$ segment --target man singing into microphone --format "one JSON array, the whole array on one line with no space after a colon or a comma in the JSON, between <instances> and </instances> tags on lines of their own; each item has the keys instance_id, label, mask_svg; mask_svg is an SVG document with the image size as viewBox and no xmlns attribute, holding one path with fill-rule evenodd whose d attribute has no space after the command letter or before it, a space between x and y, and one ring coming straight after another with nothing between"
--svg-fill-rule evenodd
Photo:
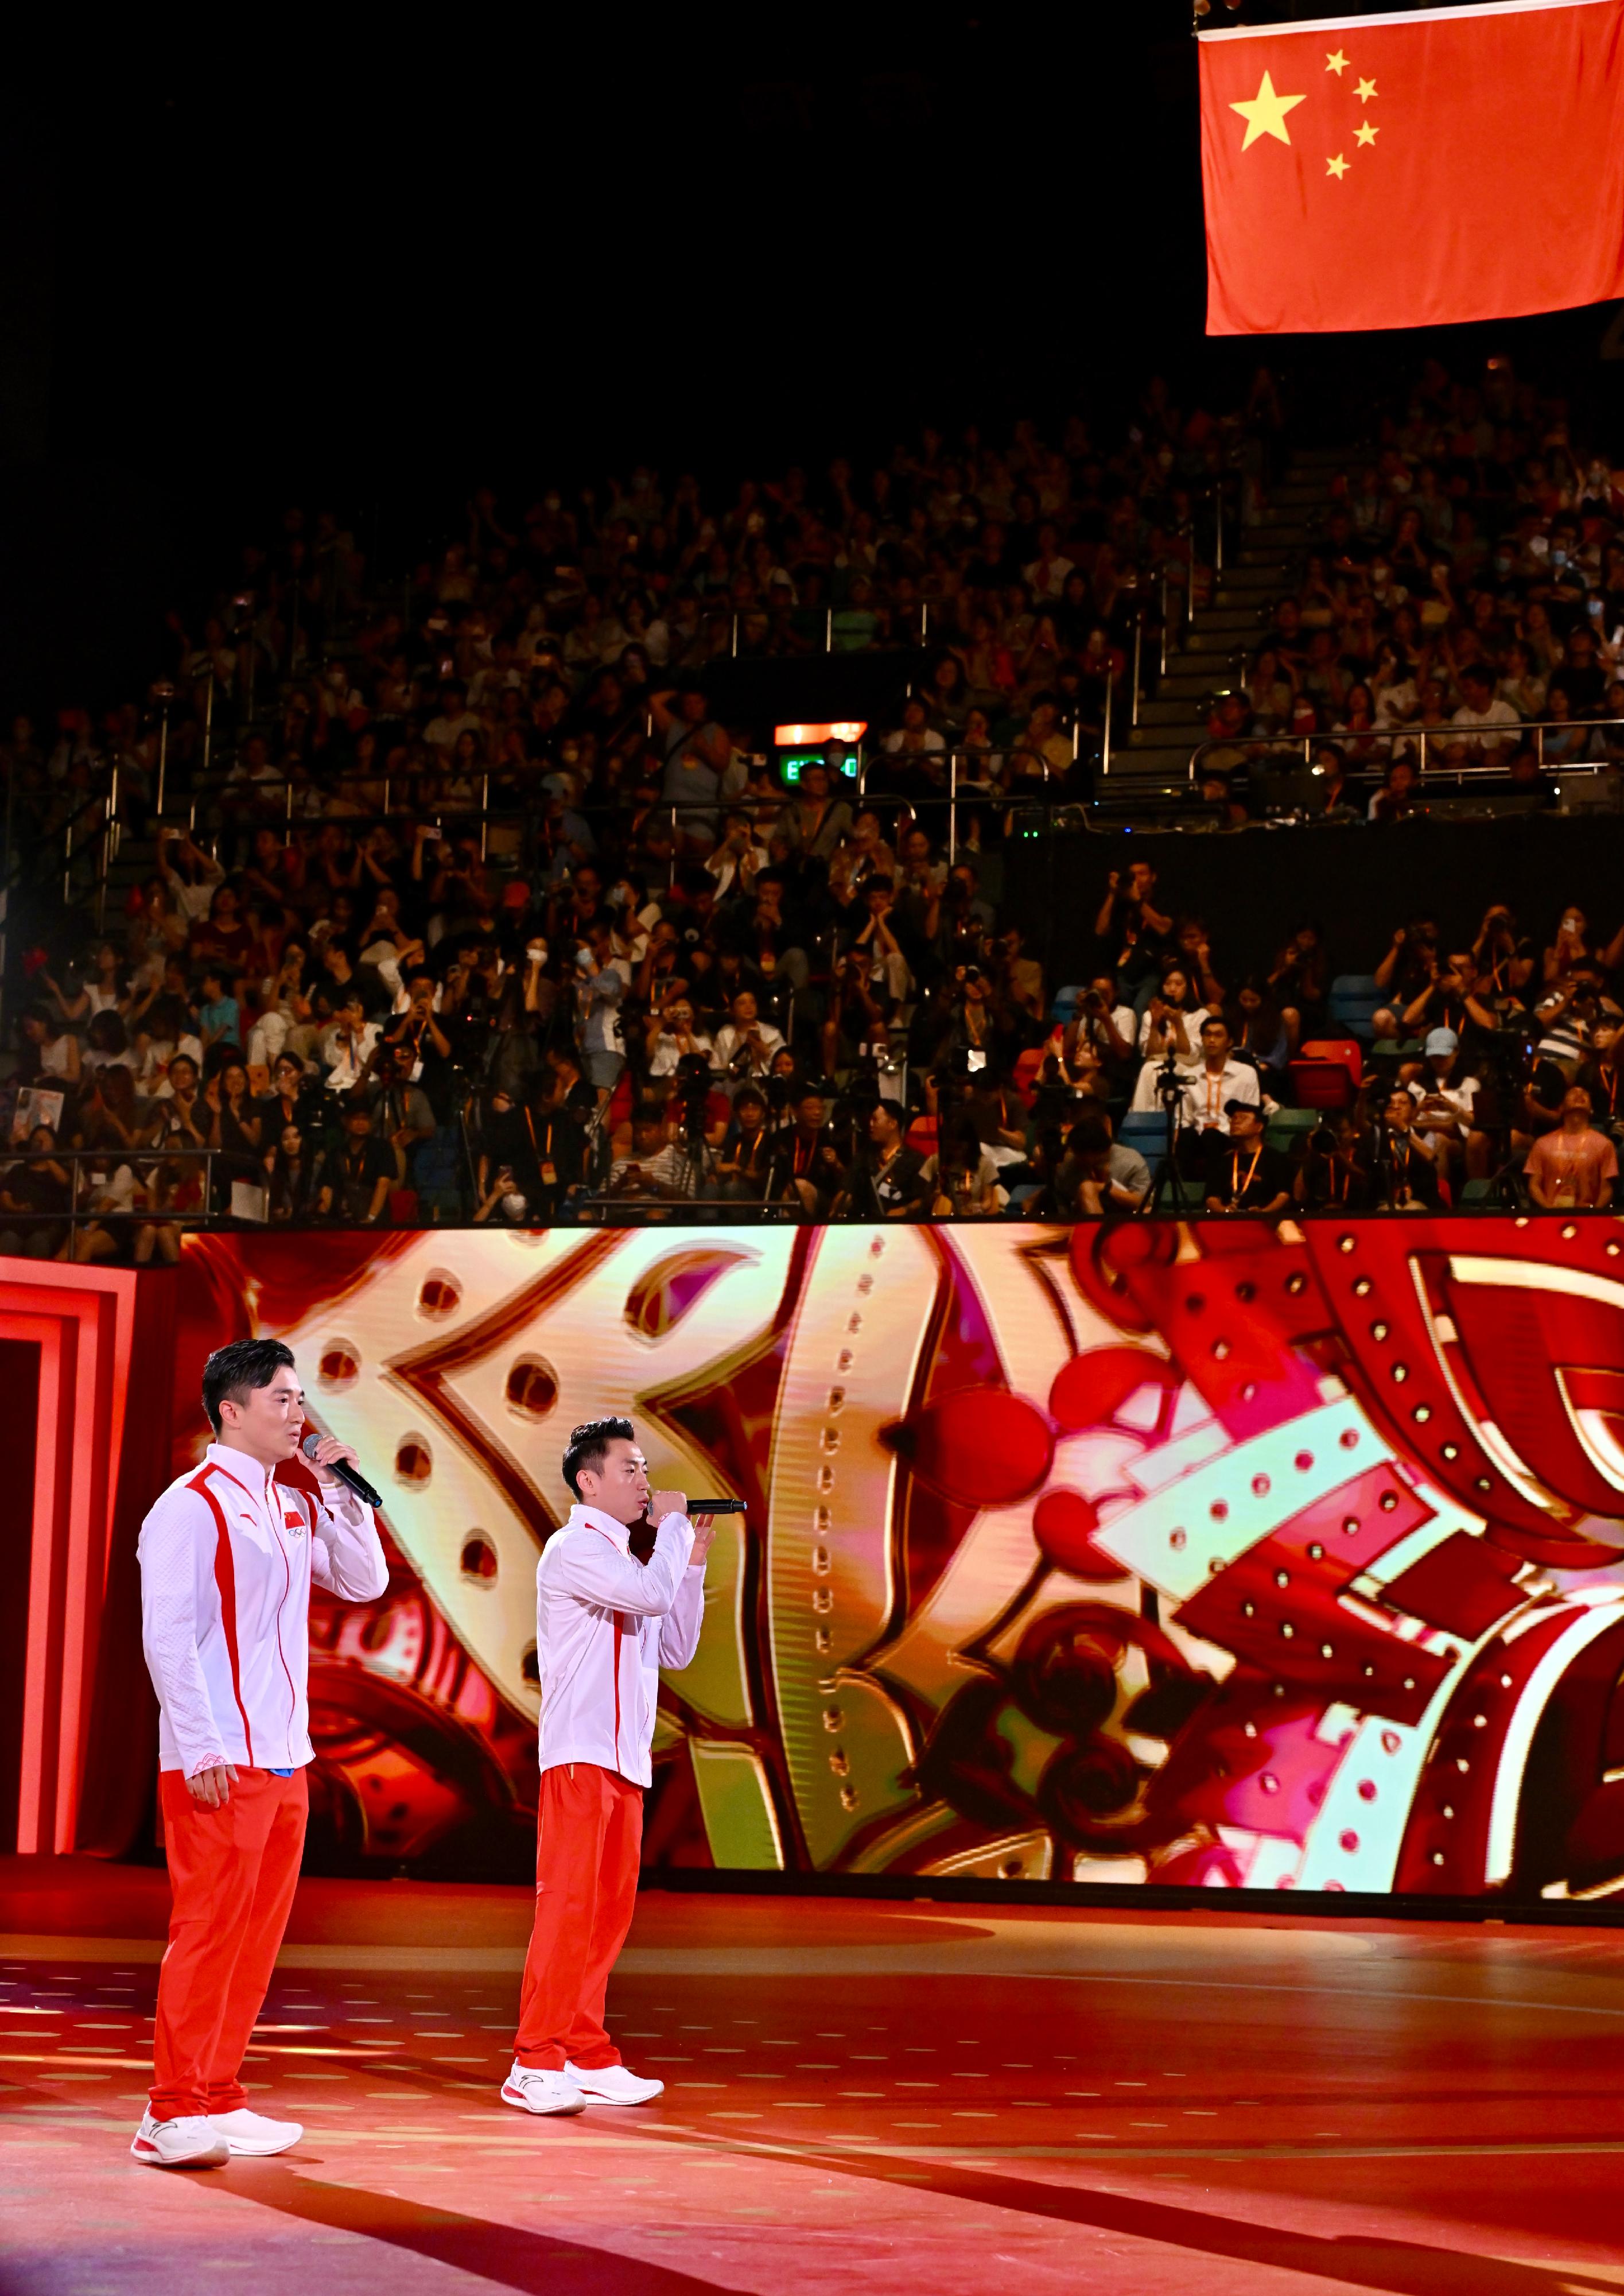
<instances>
[{"instance_id":1,"label":"man singing into microphone","mask_svg":"<svg viewBox=\"0 0 1624 2296\"><path fill-rule=\"evenodd\" d=\"M374 1601L387 1591L388 1568L371 1511L331 1470L356 1455L331 1436L310 1439L318 1494L276 1476L299 1448L306 1416L292 1352L277 1340L237 1341L213 1352L203 1369L202 1401L215 1435L201 1466L173 1481L145 1518L139 1538L145 1657L159 1702L159 1791L174 1906L157 1997L154 2086L131 2152L143 2163L170 2168L222 2165L231 2153L277 2154L298 2141L302 2128L249 2111L239 2076L245 2048L265 1997L297 1884L306 1819L308 1606L312 1581L350 1601Z\"/></svg>"},{"instance_id":2,"label":"man singing into microphone","mask_svg":"<svg viewBox=\"0 0 1624 2296\"><path fill-rule=\"evenodd\" d=\"M579 1503L544 1547L537 1570L537 1647L542 1694L535 1921L523 1980L514 2062L501 2092L504 2103L536 2114L579 2112L587 2103L636 2106L660 2095L664 2082L634 2076L624 2064L603 2024L608 1979L631 1924L638 1877L644 1788L648 1787L660 1668L684 1668L698 1648L702 1620L704 1564L714 1533L709 1515L690 1521L682 1493L650 1490L647 1464L628 1419L608 1417L575 1427L563 1461L564 1477ZM656 1524L652 1551L643 1562L631 1551L631 1529L648 1517Z\"/></svg>"}]
</instances>

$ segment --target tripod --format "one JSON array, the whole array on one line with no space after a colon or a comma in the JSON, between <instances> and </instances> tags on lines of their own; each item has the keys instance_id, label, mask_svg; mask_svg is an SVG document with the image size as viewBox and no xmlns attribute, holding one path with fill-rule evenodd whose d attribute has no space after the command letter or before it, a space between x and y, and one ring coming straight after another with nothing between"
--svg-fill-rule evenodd
<instances>
[{"instance_id":1,"label":"tripod","mask_svg":"<svg viewBox=\"0 0 1624 2296\"><path fill-rule=\"evenodd\" d=\"M1155 1087L1163 1110L1164 1128L1164 1152L1151 1191L1139 1208L1139 1216L1154 1216L1166 1208L1179 1215L1199 1207L1199 1201L1193 1207L1179 1162L1179 1151L1185 1128L1182 1119L1186 1084L1170 1051L1163 1066L1155 1074Z\"/></svg>"}]
</instances>

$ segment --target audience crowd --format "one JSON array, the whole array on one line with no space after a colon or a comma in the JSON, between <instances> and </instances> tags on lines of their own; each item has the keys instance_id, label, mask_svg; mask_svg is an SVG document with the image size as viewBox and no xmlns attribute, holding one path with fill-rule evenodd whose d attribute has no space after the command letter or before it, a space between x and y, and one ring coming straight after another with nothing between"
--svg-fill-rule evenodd
<instances>
[{"instance_id":1,"label":"audience crowd","mask_svg":"<svg viewBox=\"0 0 1624 2296\"><path fill-rule=\"evenodd\" d=\"M1519 381L1508 359L1493 359L1473 383L1456 383L1434 360L1403 407L1379 422L1370 455L1334 477L1296 585L1270 602L1240 679L1212 698L1202 763L1206 800L1241 816L1267 804L1270 767L1309 755L1317 788L1293 800L1310 812L1394 822L1425 802L1426 768L1489 767L1534 806L1559 801L1553 767L1624 763L1624 473L1604 452L1572 436L1567 405Z\"/></svg>"},{"instance_id":2,"label":"audience crowd","mask_svg":"<svg viewBox=\"0 0 1624 2296\"><path fill-rule=\"evenodd\" d=\"M931 434L862 481L846 464L745 486L725 511L642 470L598 499L545 494L519 518L483 493L459 536L388 605L337 521L294 519L199 624L152 709L63 712L48 749L20 719L0 753L13 821L44 835L117 778L123 834L152 865L101 936L39 946L4 1108L14 1160L0 1175L0 1248L77 1258L172 1259L188 1218L382 1225L646 1218L1096 1217L1166 1201L1212 1211L1419 1207L1489 1193L1555 1210L1612 1198L1624 937L1490 909L1468 948L1417 917L1363 952L1370 990L1352 1023L1338 1012L1322 935L1302 925L1256 977L1225 962L1225 920L1187 915L1145 863L1098 888L1092 976L1079 985L1046 978L1044 920L1008 913L1002 855L1028 796L1083 797L1110 688L1120 694L1135 619L1171 583L1202 591L1200 491L1228 471L1261 498L1281 410L1266 373L1232 416L1183 411L1155 384L1109 451L1075 418L1052 445L1024 422L1004 447ZM1540 800L1555 792L1517 729L1529 718L1623 716L1624 568L1614 472L1570 443L1563 413L1496 364L1470 388L1431 369L1369 461L1338 481L1297 586L1270 603L1243 690L1214 698L1207 797L1244 818L1281 735L1313 735L1325 810L1351 808L1361 774L1380 783L1358 809L1391 824L1416 804L1421 728L1442 727L1428 759L1498 758ZM839 742L790 784L710 707L702 674L720 654L910 649L896 722L870 730L861 790ZM1543 758L1614 756L1605 728Z\"/></svg>"}]
</instances>

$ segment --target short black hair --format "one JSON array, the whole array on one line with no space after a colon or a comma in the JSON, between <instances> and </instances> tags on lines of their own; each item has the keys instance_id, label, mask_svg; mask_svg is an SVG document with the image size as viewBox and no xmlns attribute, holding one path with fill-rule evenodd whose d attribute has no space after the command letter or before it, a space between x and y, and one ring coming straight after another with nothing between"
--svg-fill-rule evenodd
<instances>
[{"instance_id":1,"label":"short black hair","mask_svg":"<svg viewBox=\"0 0 1624 2296\"><path fill-rule=\"evenodd\" d=\"M581 1498L578 1477L583 1468L599 1468L606 1456L609 1444L616 1439L635 1440L632 1424L627 1418L610 1416L578 1424L572 1431L567 1448L563 1456L562 1469L565 1480L578 1502Z\"/></svg>"},{"instance_id":2,"label":"short black hair","mask_svg":"<svg viewBox=\"0 0 1624 2296\"><path fill-rule=\"evenodd\" d=\"M281 1340L237 1340L215 1350L207 1360L202 1376L201 1400L212 1430L218 1436L221 1425L220 1406L228 1398L241 1406L250 1392L268 1386L279 1368L295 1365L293 1353Z\"/></svg>"}]
</instances>

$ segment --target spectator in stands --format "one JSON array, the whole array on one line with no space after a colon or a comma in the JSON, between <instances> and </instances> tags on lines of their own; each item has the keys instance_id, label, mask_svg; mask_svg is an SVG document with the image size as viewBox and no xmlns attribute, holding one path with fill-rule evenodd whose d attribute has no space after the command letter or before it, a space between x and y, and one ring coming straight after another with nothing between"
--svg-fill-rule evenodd
<instances>
[{"instance_id":1,"label":"spectator in stands","mask_svg":"<svg viewBox=\"0 0 1624 2296\"><path fill-rule=\"evenodd\" d=\"M1193 1003L1189 977L1181 965L1169 965L1162 978L1160 988L1148 1001L1141 1021L1139 1042L1142 1064L1131 1103L1137 1111L1156 1106L1156 1070L1170 1062L1177 1071L1187 1075L1201 1062L1201 1031L1210 1014L1206 1008Z\"/></svg>"},{"instance_id":2,"label":"spectator in stands","mask_svg":"<svg viewBox=\"0 0 1624 2296\"><path fill-rule=\"evenodd\" d=\"M390 1190L396 1181L396 1160L389 1146L375 1136L364 1095L352 1090L343 1097L340 1139L323 1152L315 1178L316 1210L322 1219L334 1219L348 1226L377 1226L381 1224Z\"/></svg>"},{"instance_id":3,"label":"spectator in stands","mask_svg":"<svg viewBox=\"0 0 1624 2296\"><path fill-rule=\"evenodd\" d=\"M1510 702L1497 693L1495 672L1489 663L1473 663L1462 668L1457 676L1463 701L1453 713L1451 724L1461 730L1461 738L1449 743L1445 755L1450 763L1496 763L1514 746L1511 734L1495 729L1516 727L1519 715Z\"/></svg>"},{"instance_id":4,"label":"spectator in stands","mask_svg":"<svg viewBox=\"0 0 1624 2296\"><path fill-rule=\"evenodd\" d=\"M1273 1219L1290 1209L1293 1177L1287 1157L1267 1141L1261 1110L1255 1100L1236 1097L1224 1109L1228 1130L1213 1128L1205 1136L1204 1201L1209 1212L1248 1212Z\"/></svg>"},{"instance_id":5,"label":"spectator in stands","mask_svg":"<svg viewBox=\"0 0 1624 2296\"><path fill-rule=\"evenodd\" d=\"M981 1140L974 1118L966 1113L944 1124L936 1153L926 1159L919 1176L931 1218L995 1218L1001 1209L998 1165Z\"/></svg>"},{"instance_id":6,"label":"spectator in stands","mask_svg":"<svg viewBox=\"0 0 1624 2296\"><path fill-rule=\"evenodd\" d=\"M1309 1139L1304 1157L1293 1183L1296 1201L1307 1210L1345 1214L1369 1210L1373 1201L1373 1142L1352 1111L1345 1111L1327 1118Z\"/></svg>"},{"instance_id":7,"label":"spectator in stands","mask_svg":"<svg viewBox=\"0 0 1624 2296\"><path fill-rule=\"evenodd\" d=\"M312 1209L315 1160L303 1126L290 1121L280 1126L274 1145L266 1150L263 1159L266 1188L266 1219L273 1225L304 1226L309 1219Z\"/></svg>"},{"instance_id":8,"label":"spectator in stands","mask_svg":"<svg viewBox=\"0 0 1624 2296\"><path fill-rule=\"evenodd\" d=\"M723 1201L757 1205L764 1201L771 1176L775 1137L768 1125L768 1105L764 1092L754 1083L742 1084L733 1096L730 1120L714 1163L714 1177Z\"/></svg>"},{"instance_id":9,"label":"spectator in stands","mask_svg":"<svg viewBox=\"0 0 1624 2296\"><path fill-rule=\"evenodd\" d=\"M881 1096L868 1112L866 1144L850 1168L832 1207L832 1216L904 1219L918 1217L924 1208L928 1192L924 1157L906 1142L899 1109L894 1102Z\"/></svg>"},{"instance_id":10,"label":"spectator in stands","mask_svg":"<svg viewBox=\"0 0 1624 2296\"><path fill-rule=\"evenodd\" d=\"M1109 1116L1102 1110L1080 1116L1071 1131L1055 1180L1056 1206L1062 1217L1101 1217L1108 1212L1130 1213L1141 1210L1151 1192L1152 1179L1148 1166L1138 1152L1114 1139Z\"/></svg>"},{"instance_id":11,"label":"spectator in stands","mask_svg":"<svg viewBox=\"0 0 1624 2296\"><path fill-rule=\"evenodd\" d=\"M1170 562L1202 614L1210 571L1169 539L1220 433L1162 400L1143 440L1104 449L1075 438L902 454L874 480L755 486L729 518L647 474L604 505L542 494L526 518L483 490L469 538L432 555L410 602L361 605L353 552L334 550L333 606L280 557L249 554L249 606L198 614L180 654L166 783L197 826L159 837L157 871L84 987L53 951L39 988L55 1028L23 1022L20 1078L65 1093L64 1135L105 1144L226 1136L219 1087L241 1054L277 1075L247 1119L231 1078L232 1124L260 1126L256 1177L293 1125L306 1170L349 1095L402 1095L419 1218L559 1210L601 1188L610 1134L629 1145L632 1095L670 1095L689 1046L735 1059L741 1008L757 1042L739 1070L774 1093L801 1089L786 1031L845 1095L862 1047L909 1040L914 1112L934 1124L933 1071L963 1055L934 1148L951 1163L973 1058L980 1146L1022 1201L1056 1192L1071 1117L1146 1091L1141 1062L1206 1074L1200 1021L1222 1004L1233 1040L1224 1068L1263 1072L1284 1095L1292 1050L1323 1029L1330 973L1351 961L1311 934L1236 991L1227 916L1212 919L1224 970L1142 859L1108 882L1089 995L1053 1035L1036 936L1050 921L1004 896L1037 798L1098 748L1108 690L1123 701L1137 602L1155 599ZM1423 733L1429 778L1481 761L1523 806L1562 800L1518 721L1624 706L1613 632L1624 613L1624 560L1609 456L1553 445L1566 414L1497 368L1492 422L1466 386L1434 374L1415 416L1377 407L1378 446L1315 530L1217 727L1237 750L1283 734L1307 743L1337 800L1367 801L1386 730L1406 744L1369 808L1385 824L1414 808ZM1508 920L1446 944L1404 937L1378 968L1380 1040L1412 1029L1456 1034L1444 1092L1478 1082L1465 1155L1435 1108L1408 1128L1441 1147L1449 1182L1557 1127L1566 1072L1604 1062L1624 946L1565 919L1542 960ZM815 762L794 792L747 756L759 731L722 724L701 682L714 653L917 643L926 599L932 650L924 685L864 738L876 813ZM156 770L155 719L122 705L100 722L73 708L48 759L24 723L0 763L44 827L118 776L129 837ZM498 1151L516 1185L470 1191L461 1138L501 1086L513 1128L529 1114L557 1128L551 1183L534 1152ZM184 1159L128 1167L147 1218L96 1222L118 1255L145 1229L166 1254L189 1207ZM705 1152L743 1156L732 1185L753 1187L779 1128L712 1096L698 1111ZM1498 1096L1488 1038L1543 990L1542 1055L1512 1097ZM1261 500L1266 400L1253 398L1223 430ZM1624 744L1559 724L1540 736L1563 779ZM690 1200L704 1156L687 1128L672 1148L665 1207ZM766 1184L804 1212L835 1200L825 1166ZM966 743L951 831L944 743ZM1034 1105L1010 1121L1021 1056ZM1440 1072L1404 1067L1424 1107ZM1245 796L1225 783L1224 817L1244 817ZM835 1166L851 1160L845 1097Z\"/></svg>"},{"instance_id":12,"label":"spectator in stands","mask_svg":"<svg viewBox=\"0 0 1624 2296\"><path fill-rule=\"evenodd\" d=\"M771 1165L775 1200L797 1207L808 1219L823 1219L847 1179L840 1153L828 1128L828 1103L821 1089L808 1085L796 1094L793 1105L793 1121L776 1143Z\"/></svg>"},{"instance_id":13,"label":"spectator in stands","mask_svg":"<svg viewBox=\"0 0 1624 2296\"><path fill-rule=\"evenodd\" d=\"M1438 1171L1432 1143L1416 1126L1416 1103L1407 1085L1391 1090L1383 1103L1375 1151L1375 1201L1377 1209L1397 1211L1413 1211L1434 1209L1439 1201Z\"/></svg>"},{"instance_id":14,"label":"spectator in stands","mask_svg":"<svg viewBox=\"0 0 1624 2296\"><path fill-rule=\"evenodd\" d=\"M1415 1103L1414 1129L1432 1150L1439 1176L1447 1181L1457 1177L1464 1166L1468 1136L1474 1128L1473 1107L1478 1080L1462 1070L1457 1031L1445 1025L1430 1029L1424 1041L1426 1076L1412 1081L1408 1087Z\"/></svg>"},{"instance_id":15,"label":"spectator in stands","mask_svg":"<svg viewBox=\"0 0 1624 2296\"><path fill-rule=\"evenodd\" d=\"M714 1069L723 1078L763 1077L784 1040L780 1029L760 1018L757 996L752 990L741 989L731 998L728 1020L716 1033L712 1058Z\"/></svg>"},{"instance_id":16,"label":"spectator in stands","mask_svg":"<svg viewBox=\"0 0 1624 2296\"><path fill-rule=\"evenodd\" d=\"M26 1155L0 1168L0 1253L41 1259L65 1257L69 1247L69 1218L74 1193L68 1166L59 1158L56 1132L48 1125L37 1125L29 1133Z\"/></svg>"},{"instance_id":17,"label":"spectator in stands","mask_svg":"<svg viewBox=\"0 0 1624 2296\"><path fill-rule=\"evenodd\" d=\"M1239 1102L1261 1109L1262 1095L1258 1068L1235 1056L1231 1033L1222 1015L1210 1013L1201 1023L1199 1037L1201 1060L1182 1077L1184 1097L1179 1114L1186 1152L1193 1170L1204 1168L1208 1133L1227 1134L1230 1128L1229 1109Z\"/></svg>"},{"instance_id":18,"label":"spectator in stands","mask_svg":"<svg viewBox=\"0 0 1624 2296\"><path fill-rule=\"evenodd\" d=\"M1562 1096L1560 1126L1533 1141L1523 1166L1533 1203L1544 1210L1605 1209L1612 1205L1619 1168L1615 1144L1607 1133L1594 1128L1591 1096L1583 1085L1574 1084Z\"/></svg>"},{"instance_id":19,"label":"spectator in stands","mask_svg":"<svg viewBox=\"0 0 1624 2296\"><path fill-rule=\"evenodd\" d=\"M78 1082L81 1062L79 1041L50 1006L40 1001L27 1007L21 1018L19 1074L23 1082L67 1088Z\"/></svg>"}]
</instances>

